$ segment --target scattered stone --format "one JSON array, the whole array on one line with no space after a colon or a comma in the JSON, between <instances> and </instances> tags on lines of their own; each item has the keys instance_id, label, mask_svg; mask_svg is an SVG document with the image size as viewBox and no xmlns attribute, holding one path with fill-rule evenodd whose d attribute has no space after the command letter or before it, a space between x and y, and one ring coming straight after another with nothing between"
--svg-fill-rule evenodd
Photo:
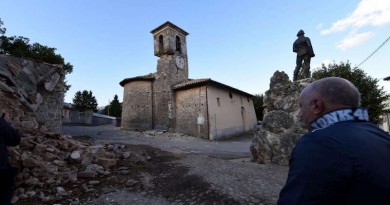
<instances>
[{"instance_id":1,"label":"scattered stone","mask_svg":"<svg viewBox=\"0 0 390 205\"><path fill-rule=\"evenodd\" d=\"M137 184L138 182L138 181L131 179L129 179L126 183L126 187L131 187Z\"/></svg>"},{"instance_id":2,"label":"scattered stone","mask_svg":"<svg viewBox=\"0 0 390 205\"><path fill-rule=\"evenodd\" d=\"M56 188L57 194L57 196L62 196L67 195L67 193L63 187L58 187Z\"/></svg>"},{"instance_id":3,"label":"scattered stone","mask_svg":"<svg viewBox=\"0 0 390 205\"><path fill-rule=\"evenodd\" d=\"M85 170L86 171L94 171L98 173L103 174L105 171L103 167L97 164L91 164L87 166Z\"/></svg>"},{"instance_id":4,"label":"scattered stone","mask_svg":"<svg viewBox=\"0 0 390 205\"><path fill-rule=\"evenodd\" d=\"M77 177L82 178L95 178L97 176L97 172L93 171L84 171L77 173Z\"/></svg>"},{"instance_id":5,"label":"scattered stone","mask_svg":"<svg viewBox=\"0 0 390 205\"><path fill-rule=\"evenodd\" d=\"M98 158L97 160L96 158L96 163L106 168L108 168L116 165L117 161L116 159L102 158Z\"/></svg>"},{"instance_id":6,"label":"scattered stone","mask_svg":"<svg viewBox=\"0 0 390 205\"><path fill-rule=\"evenodd\" d=\"M100 181L94 180L90 181L87 183L91 185L96 185L100 183Z\"/></svg>"},{"instance_id":7,"label":"scattered stone","mask_svg":"<svg viewBox=\"0 0 390 205\"><path fill-rule=\"evenodd\" d=\"M53 163L54 164L58 166L65 167L67 164L67 162L62 160L54 160Z\"/></svg>"},{"instance_id":8,"label":"scattered stone","mask_svg":"<svg viewBox=\"0 0 390 205\"><path fill-rule=\"evenodd\" d=\"M82 159L81 158L81 152L80 150L76 150L72 152L70 156L69 162L72 164L78 164L80 163Z\"/></svg>"},{"instance_id":9,"label":"scattered stone","mask_svg":"<svg viewBox=\"0 0 390 205\"><path fill-rule=\"evenodd\" d=\"M23 160L23 166L24 166L28 168L39 167L43 164L39 163L41 162L32 158L27 158Z\"/></svg>"},{"instance_id":10,"label":"scattered stone","mask_svg":"<svg viewBox=\"0 0 390 205\"><path fill-rule=\"evenodd\" d=\"M122 155L124 159L126 159L130 157L131 156L131 152L123 152Z\"/></svg>"}]
</instances>

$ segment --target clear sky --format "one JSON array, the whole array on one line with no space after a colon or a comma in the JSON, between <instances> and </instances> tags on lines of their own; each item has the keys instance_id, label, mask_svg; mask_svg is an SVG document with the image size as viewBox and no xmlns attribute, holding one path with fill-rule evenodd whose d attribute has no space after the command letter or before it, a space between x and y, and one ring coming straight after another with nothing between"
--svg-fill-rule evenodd
<instances>
[{"instance_id":1,"label":"clear sky","mask_svg":"<svg viewBox=\"0 0 390 205\"><path fill-rule=\"evenodd\" d=\"M364 60L390 36L390 0L384 0L218 0L111 0L1 0L0 17L3 21L7 36L14 35L28 37L31 43L37 42L43 45L57 48L57 52L74 66L74 70L66 79L72 87L65 95L65 102L71 102L76 91L91 90L100 106L106 105L117 94L121 102L123 98L123 88L118 84L122 79L156 72L157 58L153 52L153 39L150 31L168 21L173 23L189 33L187 37L187 46L190 78L209 78L252 94L260 94L269 89L270 78L276 70L287 72L291 79L295 64L296 54L292 52L292 45L299 30L303 29L312 42L316 56L312 60L312 71L323 63L348 61L355 67ZM381 79L390 75L390 43L386 43L380 50L364 63L361 67L370 76ZM380 80L380 84L390 93L390 81Z\"/></svg>"}]
</instances>

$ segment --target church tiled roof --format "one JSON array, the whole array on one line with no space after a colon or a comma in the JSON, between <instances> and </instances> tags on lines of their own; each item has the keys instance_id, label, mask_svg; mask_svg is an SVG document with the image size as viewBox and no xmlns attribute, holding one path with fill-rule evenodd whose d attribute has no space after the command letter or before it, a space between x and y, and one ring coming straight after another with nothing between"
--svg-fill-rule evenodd
<instances>
[{"instance_id":1,"label":"church tiled roof","mask_svg":"<svg viewBox=\"0 0 390 205\"><path fill-rule=\"evenodd\" d=\"M147 74L149 75L139 76L138 76L130 78L126 78L119 83L122 87L126 84L130 82L137 81L153 81L155 78L156 77L152 74Z\"/></svg>"},{"instance_id":2,"label":"church tiled roof","mask_svg":"<svg viewBox=\"0 0 390 205\"><path fill-rule=\"evenodd\" d=\"M195 79L191 80L175 85L173 89L176 90L183 90L195 87L203 86L207 85L211 85L217 87L229 90L232 90L238 93L252 97L254 96L250 94L238 89L232 87L221 83L213 80L209 78L205 78L203 79Z\"/></svg>"},{"instance_id":3,"label":"church tiled roof","mask_svg":"<svg viewBox=\"0 0 390 205\"><path fill-rule=\"evenodd\" d=\"M206 84L208 84L206 83L212 80L209 78L205 78L203 79L192 79L176 85L174 87L175 91L177 88L177 90L183 88L191 87L194 86L198 86Z\"/></svg>"}]
</instances>

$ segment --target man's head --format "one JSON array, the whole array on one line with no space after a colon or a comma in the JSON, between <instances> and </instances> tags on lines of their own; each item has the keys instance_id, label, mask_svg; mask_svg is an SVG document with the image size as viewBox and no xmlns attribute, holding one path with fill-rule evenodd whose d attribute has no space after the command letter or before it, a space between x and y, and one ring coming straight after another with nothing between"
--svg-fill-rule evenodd
<instances>
[{"instance_id":1,"label":"man's head","mask_svg":"<svg viewBox=\"0 0 390 205\"><path fill-rule=\"evenodd\" d=\"M298 38L300 36L303 36L305 34L303 30L299 30L297 34Z\"/></svg>"},{"instance_id":2,"label":"man's head","mask_svg":"<svg viewBox=\"0 0 390 205\"><path fill-rule=\"evenodd\" d=\"M358 90L352 83L345 79L336 77L328 77L316 81L310 84L301 92L299 100L299 105L301 108L301 117L303 122L309 127L311 122L325 113L334 110L343 108L356 107L360 106L360 94Z\"/></svg>"}]
</instances>

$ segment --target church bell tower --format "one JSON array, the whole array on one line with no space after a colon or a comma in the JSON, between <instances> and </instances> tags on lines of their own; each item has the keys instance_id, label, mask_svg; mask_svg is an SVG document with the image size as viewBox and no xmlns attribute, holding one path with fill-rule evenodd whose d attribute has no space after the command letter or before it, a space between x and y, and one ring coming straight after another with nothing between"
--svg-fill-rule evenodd
<instances>
[{"instance_id":1,"label":"church bell tower","mask_svg":"<svg viewBox=\"0 0 390 205\"><path fill-rule=\"evenodd\" d=\"M154 44L154 55L160 58L158 61L157 69L157 73L173 74L169 77L171 77L172 83L179 83L188 80L188 63L187 56L186 37L188 34L187 32L168 21L150 32L153 34Z\"/></svg>"},{"instance_id":2,"label":"church bell tower","mask_svg":"<svg viewBox=\"0 0 390 205\"><path fill-rule=\"evenodd\" d=\"M168 129L173 127L175 115L175 105L173 89L174 85L184 82L188 80L188 65L186 37L189 33L168 21L152 31L154 42L154 55L158 57L156 77L153 86L153 97L154 101L153 110L154 128L159 129Z\"/></svg>"}]
</instances>

